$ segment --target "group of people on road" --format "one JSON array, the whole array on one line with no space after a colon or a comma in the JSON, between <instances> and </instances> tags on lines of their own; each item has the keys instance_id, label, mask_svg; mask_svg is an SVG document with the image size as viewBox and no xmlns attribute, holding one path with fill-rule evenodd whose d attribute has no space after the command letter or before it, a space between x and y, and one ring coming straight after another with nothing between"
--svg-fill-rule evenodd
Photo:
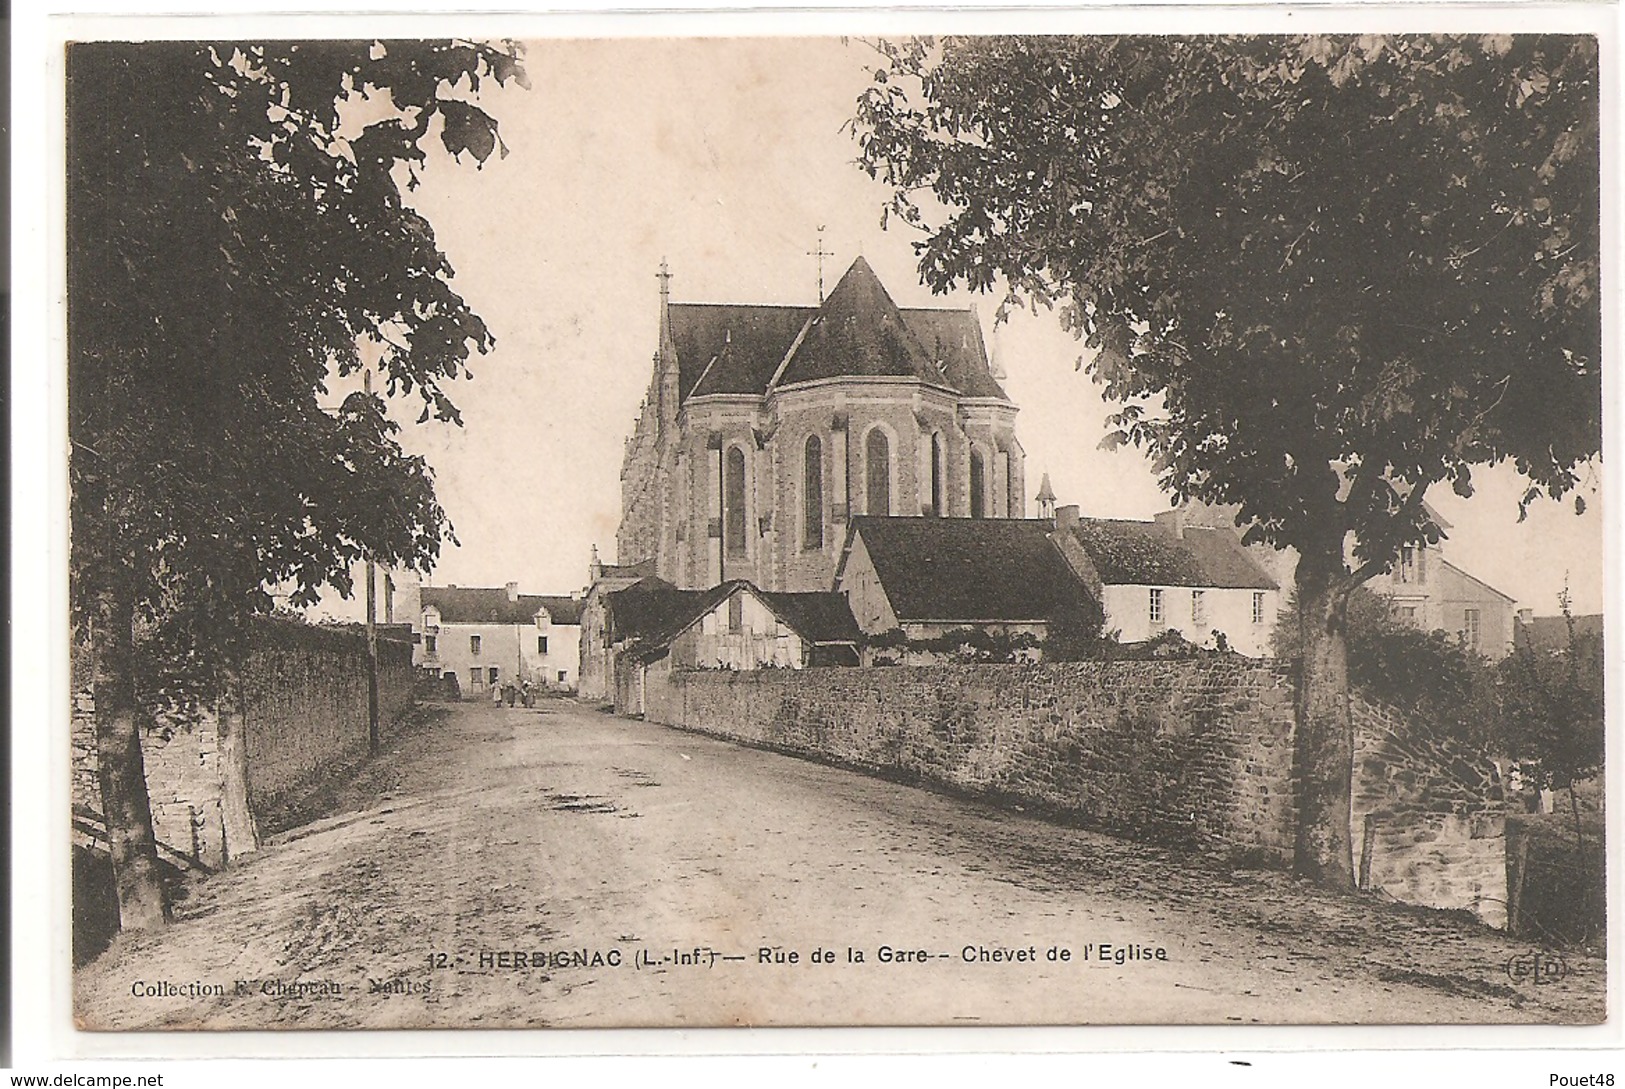
<instances>
[{"instance_id":1,"label":"group of people on road","mask_svg":"<svg viewBox=\"0 0 1625 1089\"><path fill-rule=\"evenodd\" d=\"M505 700L510 709L520 702L527 708L533 707L535 698L530 681L528 679L517 685L510 681L499 686L494 684L491 690L494 704L500 707Z\"/></svg>"}]
</instances>

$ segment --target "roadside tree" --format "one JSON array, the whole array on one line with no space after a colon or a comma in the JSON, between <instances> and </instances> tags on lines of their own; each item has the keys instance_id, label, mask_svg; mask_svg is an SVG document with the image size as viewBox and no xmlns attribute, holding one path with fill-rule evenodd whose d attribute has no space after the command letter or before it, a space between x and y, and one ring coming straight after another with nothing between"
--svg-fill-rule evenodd
<instances>
[{"instance_id":1,"label":"roadside tree","mask_svg":"<svg viewBox=\"0 0 1625 1089\"><path fill-rule=\"evenodd\" d=\"M292 584L296 604L309 603L324 584L347 591L353 562L426 566L449 528L424 460L405 453L379 396L352 392L336 410L322 405L331 379L356 373L367 341L377 347L384 394L421 398L423 420L459 421L443 387L493 342L485 326L448 284L453 272L428 223L402 200L402 187L416 187L434 135L450 153L484 162L500 145L495 121L471 101L484 80L525 82L516 47L462 42L347 42L313 43L79 43L68 48L68 381L72 621L93 662L101 788L123 928L149 927L167 919L140 748L142 716L155 704L210 695L241 652L249 617L271 610L270 585Z\"/></svg>"},{"instance_id":2,"label":"roadside tree","mask_svg":"<svg viewBox=\"0 0 1625 1089\"><path fill-rule=\"evenodd\" d=\"M1471 495L1473 467L1510 461L1530 482L1524 503L1569 494L1600 447L1601 363L1597 42L1589 36L1248 37L952 38L886 42L855 116L861 166L894 190L885 215L924 232L916 245L923 279L935 289L1005 287L1007 304L1052 305L1092 352L1080 363L1120 406L1109 441L1144 447L1172 499L1238 505L1247 540L1296 549L1303 665L1295 753L1299 786L1296 869L1331 886L1353 886L1349 825L1352 749L1346 616L1351 591L1394 563L1402 547L1441 538L1422 501L1436 484Z\"/></svg>"}]
</instances>

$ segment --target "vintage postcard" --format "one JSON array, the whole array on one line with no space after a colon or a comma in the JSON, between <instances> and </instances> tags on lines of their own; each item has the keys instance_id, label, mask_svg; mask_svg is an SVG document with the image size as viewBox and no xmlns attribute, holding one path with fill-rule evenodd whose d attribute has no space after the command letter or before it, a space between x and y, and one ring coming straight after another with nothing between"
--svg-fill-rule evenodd
<instances>
[{"instance_id":1,"label":"vintage postcard","mask_svg":"<svg viewBox=\"0 0 1625 1089\"><path fill-rule=\"evenodd\" d=\"M106 30L63 43L70 664L55 735L71 782L72 1017L79 1031L894 1026L1595 1026L1608 1020L1604 711L1603 215L1606 75L1595 25L1290 34L1208 13L1181 36L1056 24L1067 32L584 37L492 31L182 38Z\"/></svg>"}]
</instances>

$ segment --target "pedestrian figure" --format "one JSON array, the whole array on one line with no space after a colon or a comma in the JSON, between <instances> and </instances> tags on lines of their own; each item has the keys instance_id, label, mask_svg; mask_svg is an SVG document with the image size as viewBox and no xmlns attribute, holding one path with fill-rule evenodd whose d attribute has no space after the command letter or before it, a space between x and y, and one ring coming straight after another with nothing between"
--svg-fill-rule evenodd
<instances>
[{"instance_id":1,"label":"pedestrian figure","mask_svg":"<svg viewBox=\"0 0 1625 1089\"><path fill-rule=\"evenodd\" d=\"M515 706L518 694L518 688L510 682L505 685L504 692L506 699L507 705L510 709Z\"/></svg>"},{"instance_id":2,"label":"pedestrian figure","mask_svg":"<svg viewBox=\"0 0 1625 1089\"><path fill-rule=\"evenodd\" d=\"M528 709L532 707L534 698L531 687L531 682L527 679L522 682L521 689L521 696L524 707Z\"/></svg>"},{"instance_id":3,"label":"pedestrian figure","mask_svg":"<svg viewBox=\"0 0 1625 1089\"><path fill-rule=\"evenodd\" d=\"M501 686L493 682L491 686L492 698L495 705L500 708L502 701L502 691Z\"/></svg>"}]
</instances>

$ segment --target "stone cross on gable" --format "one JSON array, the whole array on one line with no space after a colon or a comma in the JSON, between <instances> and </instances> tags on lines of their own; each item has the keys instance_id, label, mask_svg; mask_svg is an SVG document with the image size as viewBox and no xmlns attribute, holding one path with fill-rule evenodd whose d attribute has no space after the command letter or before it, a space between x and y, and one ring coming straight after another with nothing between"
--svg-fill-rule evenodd
<instances>
[{"instance_id":1,"label":"stone cross on gable","mask_svg":"<svg viewBox=\"0 0 1625 1089\"><path fill-rule=\"evenodd\" d=\"M663 256L657 275L657 279L659 279L661 284L660 290L663 297L669 296L670 282L672 277L666 260Z\"/></svg>"}]
</instances>

